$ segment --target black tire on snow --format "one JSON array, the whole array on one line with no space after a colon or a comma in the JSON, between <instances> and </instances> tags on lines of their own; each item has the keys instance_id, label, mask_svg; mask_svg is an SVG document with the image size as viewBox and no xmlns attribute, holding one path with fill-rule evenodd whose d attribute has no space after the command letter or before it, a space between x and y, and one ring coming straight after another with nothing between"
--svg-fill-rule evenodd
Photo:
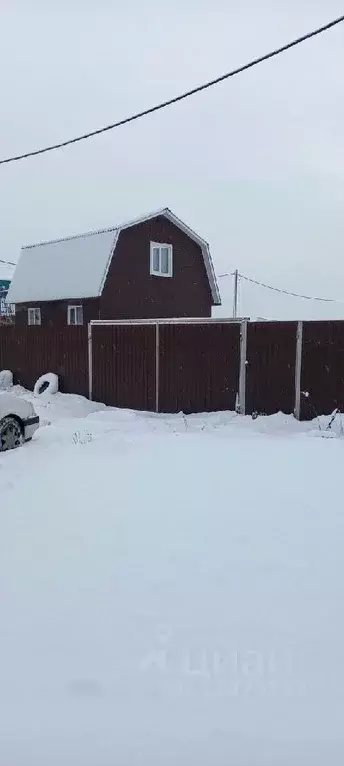
<instances>
[{"instance_id":1,"label":"black tire on snow","mask_svg":"<svg viewBox=\"0 0 344 766\"><path fill-rule=\"evenodd\" d=\"M39 387L38 393L39 395L46 391L50 384L49 381L45 380L44 380Z\"/></svg>"},{"instance_id":2,"label":"black tire on snow","mask_svg":"<svg viewBox=\"0 0 344 766\"><path fill-rule=\"evenodd\" d=\"M15 418L9 416L0 420L0 452L9 450L14 449L18 447L22 444L23 440L23 436L21 427L19 423Z\"/></svg>"}]
</instances>

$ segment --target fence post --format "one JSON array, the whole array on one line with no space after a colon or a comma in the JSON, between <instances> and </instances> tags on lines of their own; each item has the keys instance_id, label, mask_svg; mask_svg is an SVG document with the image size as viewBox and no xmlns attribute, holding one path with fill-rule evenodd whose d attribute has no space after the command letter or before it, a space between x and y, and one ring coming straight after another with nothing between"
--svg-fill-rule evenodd
<instances>
[{"instance_id":1,"label":"fence post","mask_svg":"<svg viewBox=\"0 0 344 766\"><path fill-rule=\"evenodd\" d=\"M238 411L240 415L245 415L246 409L246 372L247 362L246 358L247 350L247 320L245 320L240 323L240 360L239 383L239 404Z\"/></svg>"},{"instance_id":2,"label":"fence post","mask_svg":"<svg viewBox=\"0 0 344 766\"><path fill-rule=\"evenodd\" d=\"M300 420L301 401L301 380L302 358L303 332L303 322L299 320L297 324L296 341L296 348L295 371L295 393L294 416L296 419Z\"/></svg>"},{"instance_id":3,"label":"fence post","mask_svg":"<svg viewBox=\"0 0 344 766\"><path fill-rule=\"evenodd\" d=\"M89 400L93 401L92 400L92 376L93 378L92 371L92 326L91 321L88 325L88 386Z\"/></svg>"},{"instance_id":4,"label":"fence post","mask_svg":"<svg viewBox=\"0 0 344 766\"><path fill-rule=\"evenodd\" d=\"M160 365L160 361L159 354L160 356L159 347L159 326L158 321L155 326L156 327L155 346L155 383L156 387L155 398L155 412L158 413L159 411L159 382L160 374L159 376L160 371L159 369Z\"/></svg>"}]
</instances>

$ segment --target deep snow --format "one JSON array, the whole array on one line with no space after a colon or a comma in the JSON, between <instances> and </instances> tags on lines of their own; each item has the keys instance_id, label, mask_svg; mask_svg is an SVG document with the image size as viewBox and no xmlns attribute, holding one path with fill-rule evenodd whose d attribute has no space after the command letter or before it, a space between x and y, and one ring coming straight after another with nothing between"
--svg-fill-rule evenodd
<instances>
[{"instance_id":1,"label":"deep snow","mask_svg":"<svg viewBox=\"0 0 344 766\"><path fill-rule=\"evenodd\" d=\"M344 438L321 438L317 423L303 424L281 415L253 420L230 413L190 416L159 416L109 409L77 397L58 394L37 399L17 387L16 392L34 401L43 423L31 444L0 456L0 583L1 605L0 662L0 763L6 766L191 766L299 766L342 765L344 756L343 641L344 564L343 559L344 526L341 481L344 452Z\"/></svg>"}]
</instances>

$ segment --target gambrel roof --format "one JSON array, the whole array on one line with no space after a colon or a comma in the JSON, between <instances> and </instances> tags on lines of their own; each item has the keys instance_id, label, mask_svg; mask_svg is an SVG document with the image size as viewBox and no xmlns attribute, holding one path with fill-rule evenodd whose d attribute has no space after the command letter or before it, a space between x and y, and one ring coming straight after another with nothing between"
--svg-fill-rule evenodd
<instances>
[{"instance_id":1,"label":"gambrel roof","mask_svg":"<svg viewBox=\"0 0 344 766\"><path fill-rule=\"evenodd\" d=\"M114 227L23 247L13 277L7 299L11 303L21 303L99 297L102 292L110 263L115 251L120 232L124 229L130 228L158 216L164 216L181 230L201 247L214 305L220 305L221 300L208 244L169 210L165 208L132 221Z\"/></svg>"}]
</instances>

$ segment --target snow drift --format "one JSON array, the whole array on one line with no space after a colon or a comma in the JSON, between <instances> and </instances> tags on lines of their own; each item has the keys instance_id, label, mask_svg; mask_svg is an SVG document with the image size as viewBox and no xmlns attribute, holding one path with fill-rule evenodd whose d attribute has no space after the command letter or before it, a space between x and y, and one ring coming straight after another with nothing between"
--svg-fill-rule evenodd
<instances>
[{"instance_id":1,"label":"snow drift","mask_svg":"<svg viewBox=\"0 0 344 766\"><path fill-rule=\"evenodd\" d=\"M0 568L1 610L0 761L7 766L111 766L115 763L131 766L229 766L324 766L341 766L344 757L343 706L344 665L342 661L344 574L343 554L344 522L339 479L343 462L344 439L314 439L301 432L312 427L281 416L254 421L226 413L188 418L155 416L105 409L95 413L94 404L57 394L50 402L36 400L53 422L49 428L41 428L31 445L0 459ZM72 440L75 430L91 434L91 440Z\"/></svg>"}]
</instances>

